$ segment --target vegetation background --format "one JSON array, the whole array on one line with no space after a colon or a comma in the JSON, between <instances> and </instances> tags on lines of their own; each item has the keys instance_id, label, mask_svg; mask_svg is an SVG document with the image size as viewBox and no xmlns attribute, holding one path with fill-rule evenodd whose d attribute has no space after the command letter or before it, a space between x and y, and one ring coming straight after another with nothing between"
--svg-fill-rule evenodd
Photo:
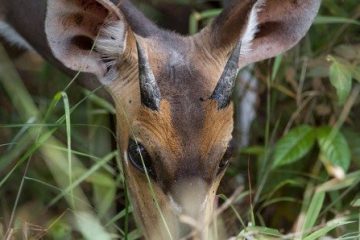
<instances>
[{"instance_id":1,"label":"vegetation background","mask_svg":"<svg viewBox=\"0 0 360 240\"><path fill-rule=\"evenodd\" d=\"M259 81L258 93L257 116L252 126L249 146L238 150L220 188L219 197L223 205L219 222L230 236L240 239L360 239L360 54L360 4L358 0L323 0L319 16L310 32L298 46L281 56L255 65L250 71ZM120 160L116 148L114 128L114 110L111 104L75 84L36 55L3 43L0 47L0 239L139 239L142 235L133 223L132 208L127 198L127 192L119 164ZM222 6L222 1L188 0L141 0L135 2L145 14L162 26L184 34L196 32L218 14Z\"/></svg>"}]
</instances>

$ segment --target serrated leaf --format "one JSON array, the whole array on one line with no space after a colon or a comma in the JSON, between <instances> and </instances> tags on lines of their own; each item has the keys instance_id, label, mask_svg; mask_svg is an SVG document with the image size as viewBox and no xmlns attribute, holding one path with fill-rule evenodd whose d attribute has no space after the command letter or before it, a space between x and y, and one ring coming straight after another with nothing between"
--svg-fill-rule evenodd
<instances>
[{"instance_id":1,"label":"serrated leaf","mask_svg":"<svg viewBox=\"0 0 360 240\"><path fill-rule=\"evenodd\" d=\"M307 125L303 125L293 129L287 134L278 141L275 147L274 159L273 168L292 163L298 160L310 151L314 144L316 134L313 128Z\"/></svg>"},{"instance_id":2,"label":"serrated leaf","mask_svg":"<svg viewBox=\"0 0 360 240\"><path fill-rule=\"evenodd\" d=\"M322 157L321 159L323 160L325 164L331 163L333 165L337 166L341 168L346 172L348 170L351 160L350 148L345 138L342 133L328 126L318 128L317 133L317 138L319 145Z\"/></svg>"},{"instance_id":3,"label":"serrated leaf","mask_svg":"<svg viewBox=\"0 0 360 240\"><path fill-rule=\"evenodd\" d=\"M344 64L343 64L339 61L333 57L329 57L332 62L330 69L329 75L331 84L335 87L339 101L340 104L344 104L347 98L350 93L352 86L352 76L351 69L350 69Z\"/></svg>"}]
</instances>

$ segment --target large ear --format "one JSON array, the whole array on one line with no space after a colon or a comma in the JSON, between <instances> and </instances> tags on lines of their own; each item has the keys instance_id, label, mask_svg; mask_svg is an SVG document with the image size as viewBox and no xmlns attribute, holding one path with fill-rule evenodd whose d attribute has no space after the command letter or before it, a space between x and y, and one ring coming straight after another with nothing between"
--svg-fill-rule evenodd
<instances>
[{"instance_id":1,"label":"large ear","mask_svg":"<svg viewBox=\"0 0 360 240\"><path fill-rule=\"evenodd\" d=\"M49 45L55 57L67 67L75 71L94 73L103 84L107 84L116 79L118 72L118 64L124 53L135 46L134 36L124 17L117 6L108 0L48 0L45 29Z\"/></svg>"},{"instance_id":2,"label":"large ear","mask_svg":"<svg viewBox=\"0 0 360 240\"><path fill-rule=\"evenodd\" d=\"M250 63L259 61L273 57L288 50L301 40L307 32L311 25L319 9L321 0L233 0L224 10L220 16L216 18L212 24L202 31L199 35L200 37L210 39L210 46L213 50L220 49L229 54L241 37L243 44L242 55L240 58L239 67L242 67Z\"/></svg>"}]
</instances>

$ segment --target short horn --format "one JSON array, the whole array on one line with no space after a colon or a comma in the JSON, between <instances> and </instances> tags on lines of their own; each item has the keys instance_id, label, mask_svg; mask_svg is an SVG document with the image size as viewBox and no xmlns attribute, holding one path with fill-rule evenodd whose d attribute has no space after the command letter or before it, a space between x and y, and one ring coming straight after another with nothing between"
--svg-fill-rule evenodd
<instances>
[{"instance_id":1,"label":"short horn","mask_svg":"<svg viewBox=\"0 0 360 240\"><path fill-rule=\"evenodd\" d=\"M151 68L145 51L137 40L136 43L138 54L139 76L140 83L141 103L145 106L149 108L154 111L158 111L160 107L161 95L160 90L158 86Z\"/></svg>"},{"instance_id":2,"label":"short horn","mask_svg":"<svg viewBox=\"0 0 360 240\"><path fill-rule=\"evenodd\" d=\"M235 83L238 71L238 66L240 55L242 42L240 41L239 40L233 51L227 63L219 81L213 93L210 98L211 99L217 101L219 110L226 108L229 105L230 101L235 85Z\"/></svg>"}]
</instances>

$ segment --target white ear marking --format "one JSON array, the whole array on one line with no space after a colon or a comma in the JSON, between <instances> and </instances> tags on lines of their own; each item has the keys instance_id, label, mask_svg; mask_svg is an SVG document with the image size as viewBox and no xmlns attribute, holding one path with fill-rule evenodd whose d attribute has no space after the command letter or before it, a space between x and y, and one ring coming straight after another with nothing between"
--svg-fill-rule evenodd
<instances>
[{"instance_id":1,"label":"white ear marking","mask_svg":"<svg viewBox=\"0 0 360 240\"><path fill-rule=\"evenodd\" d=\"M251 49L252 42L258 30L258 14L262 9L265 3L265 0L258 0L258 2L256 3L251 11L249 18L248 24L245 32L242 38L242 44L241 55L249 52L253 49Z\"/></svg>"},{"instance_id":2,"label":"white ear marking","mask_svg":"<svg viewBox=\"0 0 360 240\"><path fill-rule=\"evenodd\" d=\"M102 78L102 83L106 84L110 83L115 80L119 77L119 75L117 67L118 61L121 55L125 50L127 33L126 32L126 27L123 21L117 20L119 21L112 21L106 22L100 30L95 42L95 50L101 55L101 60L105 63L107 70L105 74Z\"/></svg>"}]
</instances>

